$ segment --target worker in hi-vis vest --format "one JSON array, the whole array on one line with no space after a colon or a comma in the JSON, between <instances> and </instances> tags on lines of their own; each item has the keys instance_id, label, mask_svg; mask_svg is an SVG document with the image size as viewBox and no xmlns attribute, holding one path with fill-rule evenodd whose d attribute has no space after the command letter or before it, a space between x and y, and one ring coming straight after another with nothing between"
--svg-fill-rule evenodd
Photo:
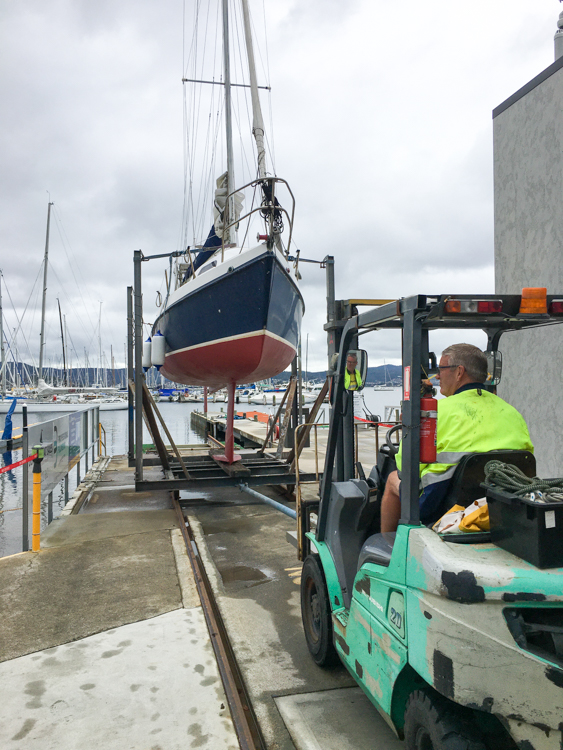
<instances>
[{"instance_id":1,"label":"worker in hi-vis vest","mask_svg":"<svg viewBox=\"0 0 563 750\"><path fill-rule=\"evenodd\" d=\"M344 389L353 391L362 388L362 382L361 375L357 367L358 362L357 357L354 353L347 353L346 369L344 375Z\"/></svg>"},{"instance_id":2,"label":"worker in hi-vis vest","mask_svg":"<svg viewBox=\"0 0 563 750\"><path fill-rule=\"evenodd\" d=\"M445 398L438 401L437 436L436 440L437 462L430 464L420 464L420 521L426 525L434 523L449 508L442 508L442 502L446 499L451 479L461 458L470 453L483 453L495 450L525 450L533 452L533 446L525 420L515 408L487 389L487 357L477 346L463 343L451 345L443 351L436 378ZM381 508L381 532L396 531L401 511L400 500L400 472L402 465L402 457L400 449L396 459L398 472L391 472L387 480Z\"/></svg>"}]
</instances>

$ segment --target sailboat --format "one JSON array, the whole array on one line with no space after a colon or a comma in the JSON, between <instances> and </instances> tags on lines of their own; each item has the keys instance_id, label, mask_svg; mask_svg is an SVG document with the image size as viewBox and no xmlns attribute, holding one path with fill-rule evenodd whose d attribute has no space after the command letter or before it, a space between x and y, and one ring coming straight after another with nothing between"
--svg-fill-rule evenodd
<instances>
[{"instance_id":1,"label":"sailboat","mask_svg":"<svg viewBox=\"0 0 563 750\"><path fill-rule=\"evenodd\" d=\"M393 391L394 387L388 373L387 364L384 362L384 369L385 385L374 385L372 390L379 391Z\"/></svg>"},{"instance_id":2,"label":"sailboat","mask_svg":"<svg viewBox=\"0 0 563 750\"><path fill-rule=\"evenodd\" d=\"M228 389L227 435L224 459L230 463L237 459L233 451L232 432L236 385L273 377L286 369L296 355L304 304L298 285L298 262L289 256L294 212L293 196L285 180L267 174L265 163L264 128L259 97L247 0L241 0L252 102L253 126L257 155L257 179L235 190L232 150L228 0L222 0L227 171L219 177L215 194L214 223L204 244L200 248L186 250L185 263L179 264L176 289L168 289L162 310L153 327L153 339L159 332L165 337L165 353L160 372L173 382ZM264 233L258 236L258 244L247 249L238 247L236 241L238 224L257 213L264 219ZM242 216L242 190L251 188L260 194L259 203ZM289 211L281 206L278 195L283 187L287 189L293 205ZM289 238L285 247L281 239L285 221L289 227Z\"/></svg>"},{"instance_id":3,"label":"sailboat","mask_svg":"<svg viewBox=\"0 0 563 750\"><path fill-rule=\"evenodd\" d=\"M115 388L86 387L68 386L54 386L46 383L43 377L44 366L46 306L51 210L53 203L49 201L48 206L46 236L43 266L43 287L39 354L38 383L32 392L25 392L6 398L6 361L4 341L2 308L0 291L0 340L1 376L0 413L9 413L13 400L18 399L14 412L20 414L25 404L29 413L69 412L82 410L93 405L104 411L124 410L128 408L127 401L118 397L119 389ZM59 305L59 312L63 350L63 366L66 374L65 347L61 310Z\"/></svg>"}]
</instances>

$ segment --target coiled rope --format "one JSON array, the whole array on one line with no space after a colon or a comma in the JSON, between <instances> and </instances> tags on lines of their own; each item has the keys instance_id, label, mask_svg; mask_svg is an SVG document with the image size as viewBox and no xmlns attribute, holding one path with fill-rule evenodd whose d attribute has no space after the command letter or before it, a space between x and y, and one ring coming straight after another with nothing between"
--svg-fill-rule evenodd
<instances>
[{"instance_id":1,"label":"coiled rope","mask_svg":"<svg viewBox=\"0 0 563 750\"><path fill-rule=\"evenodd\" d=\"M508 491L515 496L523 497L542 502L563 501L563 478L545 480L538 477L529 478L516 466L496 460L491 460L485 466L485 479L488 484L493 484L504 490Z\"/></svg>"}]
</instances>

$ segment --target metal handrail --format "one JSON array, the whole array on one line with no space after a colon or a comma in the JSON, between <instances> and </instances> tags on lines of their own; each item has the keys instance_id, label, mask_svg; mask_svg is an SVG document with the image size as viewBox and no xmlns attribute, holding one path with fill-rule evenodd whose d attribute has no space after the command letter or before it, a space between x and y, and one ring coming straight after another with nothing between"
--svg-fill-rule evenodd
<instances>
[{"instance_id":1,"label":"metal handrail","mask_svg":"<svg viewBox=\"0 0 563 750\"><path fill-rule=\"evenodd\" d=\"M236 189L226 196L226 204L228 204L228 200L237 193L249 187L257 186L261 183L267 181L274 183L279 182L285 185L292 199L292 209L290 218L288 211L280 205L265 209L262 205L256 207L237 219L225 226L224 230L228 229L250 217L254 213L264 210L280 210L286 215L289 223L289 240L287 246L289 251L291 244L296 200L287 181L282 178L276 177L265 178L254 180ZM224 238L222 244L222 257L224 254ZM271 195L274 199L274 190Z\"/></svg>"}]
</instances>

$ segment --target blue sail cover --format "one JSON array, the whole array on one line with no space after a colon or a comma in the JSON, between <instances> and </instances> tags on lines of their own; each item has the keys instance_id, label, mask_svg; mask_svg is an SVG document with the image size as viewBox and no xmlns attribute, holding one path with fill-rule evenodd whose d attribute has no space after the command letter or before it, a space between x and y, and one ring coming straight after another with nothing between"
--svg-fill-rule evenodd
<instances>
[{"instance_id":1,"label":"blue sail cover","mask_svg":"<svg viewBox=\"0 0 563 750\"><path fill-rule=\"evenodd\" d=\"M12 415L15 409L17 401L14 397L7 413L5 420L4 430L2 436L2 440L12 440Z\"/></svg>"},{"instance_id":2,"label":"blue sail cover","mask_svg":"<svg viewBox=\"0 0 563 750\"><path fill-rule=\"evenodd\" d=\"M218 247L221 247L222 241L217 235L215 231L215 226L213 225L205 242L202 249L199 251L194 263L194 271L196 271L205 264L205 263L216 251ZM190 266L186 272L183 280L184 282L192 276L192 270Z\"/></svg>"}]
</instances>

